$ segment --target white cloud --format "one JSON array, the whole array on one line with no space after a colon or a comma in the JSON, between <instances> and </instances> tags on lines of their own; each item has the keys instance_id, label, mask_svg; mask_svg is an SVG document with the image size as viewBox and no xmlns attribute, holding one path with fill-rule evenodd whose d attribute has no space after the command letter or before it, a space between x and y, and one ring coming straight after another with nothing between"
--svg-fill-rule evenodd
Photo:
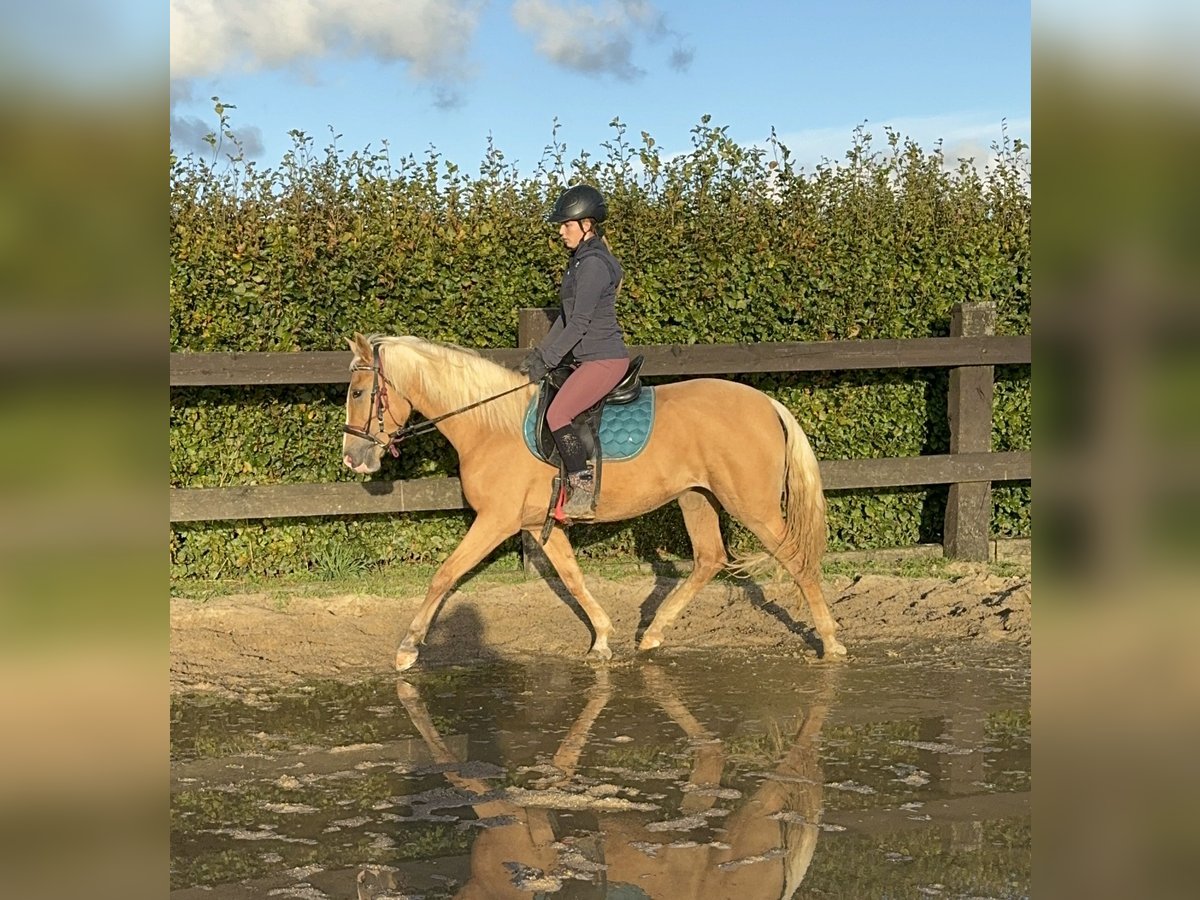
<instances>
[{"instance_id":1,"label":"white cloud","mask_svg":"<svg viewBox=\"0 0 1200 900\"><path fill-rule=\"evenodd\" d=\"M232 70L241 71L282 67L325 57L372 56L382 60L407 62L413 75L422 78L452 78L465 63L485 0L244 0L171 0L171 78L205 77Z\"/></svg>"},{"instance_id":2,"label":"white cloud","mask_svg":"<svg viewBox=\"0 0 1200 900\"><path fill-rule=\"evenodd\" d=\"M864 129L872 136L871 149L880 152L887 151L885 127L898 131L902 139L909 138L930 153L941 140L946 169L957 170L959 158L972 158L976 169L981 172L997 159L990 147L1001 142L1006 128L1010 140L1020 138L1027 146L1030 142L1031 123L1029 119L1003 121L975 115L898 118L879 122L865 122ZM854 125L779 133L778 140L791 152L794 163L810 171L822 162L841 163L852 145Z\"/></svg>"},{"instance_id":3,"label":"white cloud","mask_svg":"<svg viewBox=\"0 0 1200 900\"><path fill-rule=\"evenodd\" d=\"M182 152L194 152L202 154L210 149L205 140L206 135L215 134L218 128L198 117L189 117L171 116L170 123L170 139L172 146Z\"/></svg>"},{"instance_id":4,"label":"white cloud","mask_svg":"<svg viewBox=\"0 0 1200 900\"><path fill-rule=\"evenodd\" d=\"M513 19L521 29L534 37L538 53L560 67L591 74L609 74L624 80L634 80L645 73L633 60L635 42L640 36L655 42L672 37L678 42L681 37L667 25L665 16L646 0L606 0L602 2L565 4L556 0L515 0L512 9ZM670 53L669 64L678 69L685 69L690 65L694 50L679 45Z\"/></svg>"},{"instance_id":5,"label":"white cloud","mask_svg":"<svg viewBox=\"0 0 1200 900\"><path fill-rule=\"evenodd\" d=\"M170 92L169 96L170 104L172 108L178 103L183 104L190 103L193 99L194 92L192 81L184 79L172 79L170 82Z\"/></svg>"},{"instance_id":6,"label":"white cloud","mask_svg":"<svg viewBox=\"0 0 1200 900\"><path fill-rule=\"evenodd\" d=\"M210 135L218 136L220 126L216 121L210 122L196 116L180 116L172 115L169 124L171 146L180 154L194 153L203 158L210 158L213 154L213 148L205 138ZM236 142L247 158L255 158L262 155L264 148L261 129L253 126L232 128ZM219 153L235 153L239 149L232 141L222 138L218 146Z\"/></svg>"}]
</instances>

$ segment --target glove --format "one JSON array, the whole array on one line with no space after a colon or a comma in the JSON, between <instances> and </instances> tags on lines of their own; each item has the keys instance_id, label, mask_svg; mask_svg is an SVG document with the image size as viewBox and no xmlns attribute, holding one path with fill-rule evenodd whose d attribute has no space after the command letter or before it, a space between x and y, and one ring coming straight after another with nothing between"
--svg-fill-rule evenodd
<instances>
[{"instance_id":1,"label":"glove","mask_svg":"<svg viewBox=\"0 0 1200 900\"><path fill-rule=\"evenodd\" d=\"M540 351L535 348L525 359L521 365L521 370L527 374L531 383L535 383L539 382L544 378L548 371L548 367Z\"/></svg>"}]
</instances>

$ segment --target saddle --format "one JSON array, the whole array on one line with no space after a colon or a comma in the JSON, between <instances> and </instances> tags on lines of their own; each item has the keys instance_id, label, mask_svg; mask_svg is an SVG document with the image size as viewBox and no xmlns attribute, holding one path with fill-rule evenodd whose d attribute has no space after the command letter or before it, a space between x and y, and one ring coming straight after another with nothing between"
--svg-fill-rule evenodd
<instances>
[{"instance_id":1,"label":"saddle","mask_svg":"<svg viewBox=\"0 0 1200 900\"><path fill-rule=\"evenodd\" d=\"M641 395L640 369L645 358L641 355L632 358L626 373L618 384L603 398L573 419L595 477L595 497L599 497L601 491L603 454L599 434L602 411L607 404L617 405L633 403ZM558 466L560 471L553 484L546 527L542 537L543 544L555 519L562 521L561 506L565 492L566 477L565 466L555 444L545 416L550 404L577 364L558 366L549 372L541 386L534 418L537 453L549 463Z\"/></svg>"}]
</instances>

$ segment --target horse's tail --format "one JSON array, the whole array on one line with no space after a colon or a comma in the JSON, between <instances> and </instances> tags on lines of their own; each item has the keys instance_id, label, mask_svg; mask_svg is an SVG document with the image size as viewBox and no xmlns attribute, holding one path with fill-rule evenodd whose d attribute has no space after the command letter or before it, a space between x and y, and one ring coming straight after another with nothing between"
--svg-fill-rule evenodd
<instances>
[{"instance_id":1,"label":"horse's tail","mask_svg":"<svg viewBox=\"0 0 1200 900\"><path fill-rule=\"evenodd\" d=\"M736 559L732 567L739 574L753 575L773 569L776 563L798 563L797 574L819 577L821 560L827 547L826 509L818 461L804 432L793 414L779 402L770 399L785 431L785 461L784 480L781 493L785 519L785 530L783 540L773 553L764 553Z\"/></svg>"}]
</instances>

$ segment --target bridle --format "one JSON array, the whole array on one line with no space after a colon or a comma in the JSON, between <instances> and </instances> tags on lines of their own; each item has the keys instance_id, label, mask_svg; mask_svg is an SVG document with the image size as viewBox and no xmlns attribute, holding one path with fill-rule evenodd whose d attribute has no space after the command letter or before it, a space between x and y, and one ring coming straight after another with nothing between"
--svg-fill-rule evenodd
<instances>
[{"instance_id":1,"label":"bridle","mask_svg":"<svg viewBox=\"0 0 1200 900\"><path fill-rule=\"evenodd\" d=\"M398 445L405 439L434 431L438 423L450 417L470 410L532 385L528 382L495 395L474 402L431 419L425 418L415 423L403 425L391 432L386 431L384 416L389 410L388 387L400 392L383 372L380 362L380 344L374 344L372 365L352 365L351 371L369 371L373 373L369 408L366 419L362 427L346 424L342 429L345 434L371 441L387 450L395 457L399 456ZM379 428L374 432L368 430L373 415Z\"/></svg>"}]
</instances>

